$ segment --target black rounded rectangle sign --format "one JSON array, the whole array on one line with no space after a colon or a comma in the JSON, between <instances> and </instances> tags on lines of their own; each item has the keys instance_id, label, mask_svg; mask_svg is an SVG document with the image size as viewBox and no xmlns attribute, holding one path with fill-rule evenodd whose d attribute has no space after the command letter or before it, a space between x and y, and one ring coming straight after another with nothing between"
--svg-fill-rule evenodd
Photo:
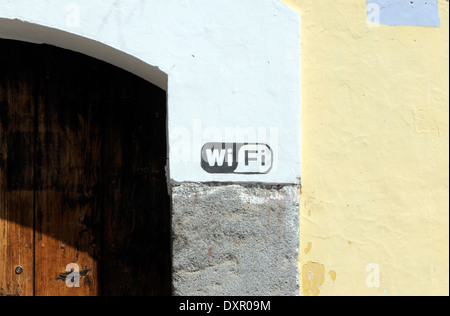
<instances>
[{"instance_id":1,"label":"black rounded rectangle sign","mask_svg":"<svg viewBox=\"0 0 450 316\"><path fill-rule=\"evenodd\" d=\"M269 145L265 144L251 143L208 143L203 146L201 154L201 167L207 172L213 174L246 174L250 175L255 174L268 174L271 170L273 166L273 152Z\"/></svg>"}]
</instances>

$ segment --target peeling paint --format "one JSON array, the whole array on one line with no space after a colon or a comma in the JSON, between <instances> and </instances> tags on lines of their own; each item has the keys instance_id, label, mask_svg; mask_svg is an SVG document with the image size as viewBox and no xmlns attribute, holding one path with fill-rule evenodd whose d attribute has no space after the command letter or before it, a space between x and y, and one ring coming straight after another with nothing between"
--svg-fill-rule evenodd
<instances>
[{"instance_id":1,"label":"peeling paint","mask_svg":"<svg viewBox=\"0 0 450 316\"><path fill-rule=\"evenodd\" d=\"M333 280L331 281L335 281L337 277L337 273L335 271L331 270L329 272L330 278Z\"/></svg>"},{"instance_id":2,"label":"peeling paint","mask_svg":"<svg viewBox=\"0 0 450 316\"><path fill-rule=\"evenodd\" d=\"M305 296L319 296L320 292L320 288L325 281L325 266L319 263L309 262L303 266L302 271L302 289Z\"/></svg>"},{"instance_id":3,"label":"peeling paint","mask_svg":"<svg viewBox=\"0 0 450 316\"><path fill-rule=\"evenodd\" d=\"M437 122L436 116L432 109L428 108L419 108L413 112L415 126L418 133L431 134L438 136L441 134L438 121Z\"/></svg>"},{"instance_id":4,"label":"peeling paint","mask_svg":"<svg viewBox=\"0 0 450 316\"><path fill-rule=\"evenodd\" d=\"M312 247L312 243L310 241L307 246L304 250L305 254L307 254L311 251Z\"/></svg>"}]
</instances>

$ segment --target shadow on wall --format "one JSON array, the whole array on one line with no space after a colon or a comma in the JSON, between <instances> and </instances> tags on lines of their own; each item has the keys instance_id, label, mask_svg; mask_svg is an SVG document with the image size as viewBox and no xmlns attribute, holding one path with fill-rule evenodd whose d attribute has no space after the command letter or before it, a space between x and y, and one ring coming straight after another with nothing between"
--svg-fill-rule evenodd
<instances>
[{"instance_id":1,"label":"shadow on wall","mask_svg":"<svg viewBox=\"0 0 450 316\"><path fill-rule=\"evenodd\" d=\"M39 45L0 39L0 295L159 295L171 295L170 207L165 174L166 156L166 96L165 91L123 70L81 54L47 45ZM81 270L81 288L68 288L65 283L68 273L66 266L76 264ZM16 268L19 264L24 270L19 279Z\"/></svg>"}]
</instances>

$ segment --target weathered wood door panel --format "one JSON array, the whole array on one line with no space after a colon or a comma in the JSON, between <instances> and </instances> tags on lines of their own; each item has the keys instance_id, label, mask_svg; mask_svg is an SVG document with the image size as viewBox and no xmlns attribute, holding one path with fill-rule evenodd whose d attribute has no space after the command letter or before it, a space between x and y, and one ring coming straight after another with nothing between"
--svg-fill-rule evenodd
<instances>
[{"instance_id":1,"label":"weathered wood door panel","mask_svg":"<svg viewBox=\"0 0 450 316\"><path fill-rule=\"evenodd\" d=\"M101 152L100 127L102 123L102 107L99 96L98 83L101 79L93 69L95 62L81 55L61 54L59 50L47 49L45 57L41 62L43 70L38 76L36 85L39 89L39 97L36 102L37 137L36 144L36 183L35 208L36 230L35 267L35 295L96 295L100 294L98 280L99 241L100 223L102 210L100 193L101 171ZM59 281L55 281L58 276L66 271L66 267L74 262L84 274L80 281L80 287L68 287L62 277ZM88 74L87 78L81 73L79 68ZM58 70L62 66L64 71Z\"/></svg>"},{"instance_id":2,"label":"weathered wood door panel","mask_svg":"<svg viewBox=\"0 0 450 316\"><path fill-rule=\"evenodd\" d=\"M105 177L103 183L104 227L111 227L104 235L102 277L109 280L103 287L103 293L110 295L119 295L124 292L134 296L143 293L157 295L158 289L170 287L166 282L171 279L171 267L165 266L171 260L170 253L166 247L170 242L170 233L169 212L165 205L169 205L165 175L166 156L160 153L165 153L166 141L158 136L161 130L165 130L165 112L149 107L145 100L156 100L160 103L164 103L164 96L150 89L146 89L142 82L124 82L118 77L113 77L115 92L105 104L109 109L105 114L102 141L103 165ZM148 274L160 276L151 281L155 283L150 286L145 278L139 278ZM142 121L141 117L151 117L152 125ZM122 278L133 280L136 282L121 282ZM129 104L135 104L134 110L130 111ZM150 210L147 205L156 204ZM155 153L155 148L159 148L159 154ZM127 216L128 212L135 216ZM125 232L121 235L115 232ZM122 130L116 127L123 126Z\"/></svg>"},{"instance_id":3,"label":"weathered wood door panel","mask_svg":"<svg viewBox=\"0 0 450 316\"><path fill-rule=\"evenodd\" d=\"M33 295L33 211L34 192L33 188L34 182L34 110L34 102L33 77L26 69L33 66L31 60L23 59L20 64L14 65L9 61L14 58L15 51L5 51L0 56L0 194L0 295ZM23 267L23 272L17 275L14 270L19 266ZM12 103L15 107L9 107Z\"/></svg>"},{"instance_id":4,"label":"weathered wood door panel","mask_svg":"<svg viewBox=\"0 0 450 316\"><path fill-rule=\"evenodd\" d=\"M0 40L0 295L170 295L171 285L169 202L165 180L166 147L165 130L165 92L126 72L86 56L52 47ZM68 287L65 281L75 264L80 269L81 275L79 288L73 278L70 283L74 287ZM14 268L19 265L23 267L22 274L16 274Z\"/></svg>"}]
</instances>

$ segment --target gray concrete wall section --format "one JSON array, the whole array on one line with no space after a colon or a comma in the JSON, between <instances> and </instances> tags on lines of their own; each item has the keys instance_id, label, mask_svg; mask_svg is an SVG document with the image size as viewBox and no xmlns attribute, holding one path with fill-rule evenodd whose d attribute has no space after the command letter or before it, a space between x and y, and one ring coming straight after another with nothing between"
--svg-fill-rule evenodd
<instances>
[{"instance_id":1,"label":"gray concrete wall section","mask_svg":"<svg viewBox=\"0 0 450 316\"><path fill-rule=\"evenodd\" d=\"M267 296L299 295L298 267L297 262L299 246L299 188L295 186L220 185L184 184L172 188L173 210L172 218L173 252L173 275L174 295L219 295Z\"/></svg>"}]
</instances>

